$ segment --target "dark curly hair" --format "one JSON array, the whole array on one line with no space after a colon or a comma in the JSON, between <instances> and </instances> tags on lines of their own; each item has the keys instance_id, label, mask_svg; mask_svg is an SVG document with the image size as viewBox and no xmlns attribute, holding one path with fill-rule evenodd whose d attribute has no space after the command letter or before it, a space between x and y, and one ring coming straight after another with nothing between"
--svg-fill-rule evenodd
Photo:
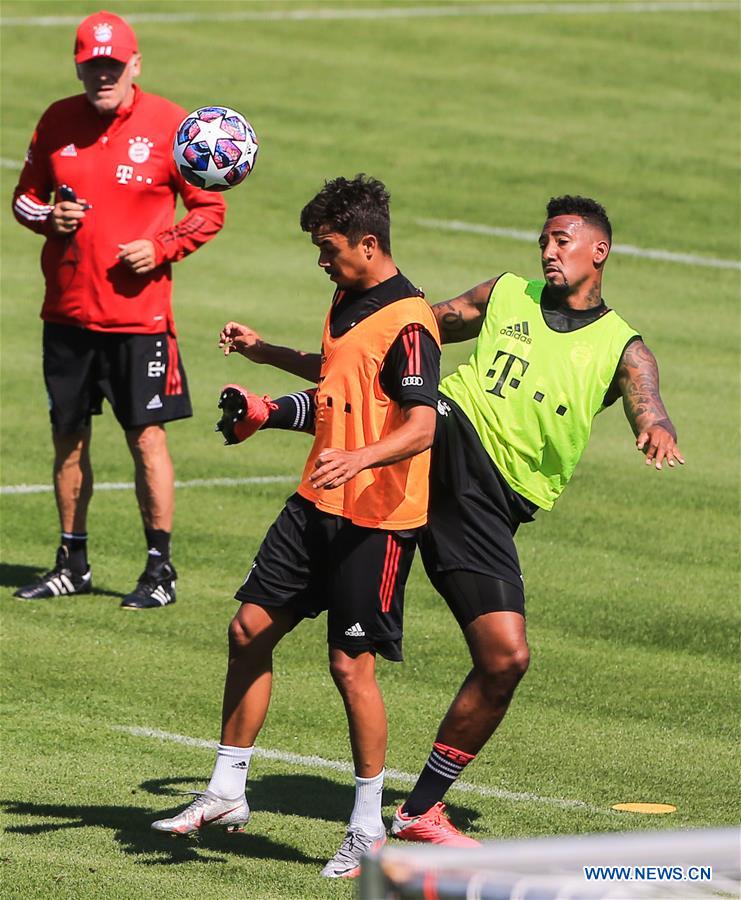
<instances>
[{"instance_id":1,"label":"dark curly hair","mask_svg":"<svg viewBox=\"0 0 741 900\"><path fill-rule=\"evenodd\" d=\"M612 230L610 222L604 207L596 201L590 198L579 196L566 195L552 198L547 205L547 215L548 219L561 215L578 215L590 224L599 228L605 233L611 244L612 238Z\"/></svg>"},{"instance_id":2,"label":"dark curly hair","mask_svg":"<svg viewBox=\"0 0 741 900\"><path fill-rule=\"evenodd\" d=\"M329 226L335 231L346 236L351 246L355 246L364 235L371 234L377 238L381 250L389 256L391 252L389 204L390 197L385 185L380 181L361 173L351 180L341 177L325 182L325 186L302 210L300 220L302 231L311 232L322 226Z\"/></svg>"}]
</instances>

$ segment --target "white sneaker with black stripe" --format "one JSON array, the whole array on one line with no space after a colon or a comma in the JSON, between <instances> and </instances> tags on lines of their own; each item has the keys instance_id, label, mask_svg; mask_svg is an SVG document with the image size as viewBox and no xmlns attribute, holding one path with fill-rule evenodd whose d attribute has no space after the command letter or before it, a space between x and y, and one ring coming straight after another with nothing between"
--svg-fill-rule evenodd
<instances>
[{"instance_id":1,"label":"white sneaker with black stripe","mask_svg":"<svg viewBox=\"0 0 741 900\"><path fill-rule=\"evenodd\" d=\"M159 608L175 603L176 599L175 582L177 574L173 566L168 562L162 562L154 568L145 570L139 578L136 588L124 598L121 604L121 608L129 610L135 610Z\"/></svg>"},{"instance_id":2,"label":"white sneaker with black stripe","mask_svg":"<svg viewBox=\"0 0 741 900\"><path fill-rule=\"evenodd\" d=\"M57 551L55 567L41 577L38 581L20 588L14 592L14 596L23 600L29 600L46 599L66 595L91 593L92 587L92 574L89 565L85 572L81 574L73 572L69 565L69 552L67 547L61 545Z\"/></svg>"}]
</instances>

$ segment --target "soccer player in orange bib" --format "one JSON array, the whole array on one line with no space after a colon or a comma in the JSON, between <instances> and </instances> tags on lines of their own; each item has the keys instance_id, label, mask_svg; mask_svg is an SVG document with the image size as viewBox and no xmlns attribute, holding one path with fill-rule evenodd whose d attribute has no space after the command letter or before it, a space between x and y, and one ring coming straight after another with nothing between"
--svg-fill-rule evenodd
<instances>
[{"instance_id":1,"label":"soccer player in orange bib","mask_svg":"<svg viewBox=\"0 0 741 900\"><path fill-rule=\"evenodd\" d=\"M346 707L356 779L356 798L345 840L321 873L327 877L355 877L363 853L386 840L381 808L387 729L385 707L375 676L376 654L393 661L401 661L403 595L416 544L416 530L426 522L430 449L435 427L440 350L437 322L421 293L399 272L391 256L388 195L382 182L361 176L331 180L301 213L301 224L319 250L319 264L336 287L324 331L321 355L293 353L286 367L318 384L309 401L283 397L280 405L247 396L235 385L222 394L225 407L236 400L235 413L223 427L229 443L239 441L270 417L287 417L288 428L305 422L316 434L299 487L268 532L236 597L242 603L231 624L221 737L214 772L206 792L180 814L152 823L157 831L188 834L210 824L240 828L249 817L244 788L253 748L268 710L272 680L272 653L277 643L303 619L327 611L330 671ZM248 328L229 322L220 336L226 352L239 351ZM240 406L248 418L236 422Z\"/></svg>"}]
</instances>

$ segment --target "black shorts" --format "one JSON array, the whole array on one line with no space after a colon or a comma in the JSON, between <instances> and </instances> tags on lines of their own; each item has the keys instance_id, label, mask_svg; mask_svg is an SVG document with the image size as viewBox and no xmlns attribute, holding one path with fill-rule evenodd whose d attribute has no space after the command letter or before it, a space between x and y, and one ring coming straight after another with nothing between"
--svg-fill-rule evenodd
<instances>
[{"instance_id":1,"label":"black shorts","mask_svg":"<svg viewBox=\"0 0 741 900\"><path fill-rule=\"evenodd\" d=\"M524 613L524 595L523 582L514 536L519 523L532 520L537 507L509 487L486 453L471 423L452 401L441 394L431 461L428 525L419 530L420 550L428 577L447 602L462 628L485 612L508 610Z\"/></svg>"},{"instance_id":2,"label":"black shorts","mask_svg":"<svg viewBox=\"0 0 741 900\"><path fill-rule=\"evenodd\" d=\"M324 611L328 612L327 632L329 646L347 651L376 652L393 661L402 661L403 611L404 589L415 552L416 536L414 532L394 532L361 527L342 517L325 513L300 495L294 493L270 528L244 581L235 596L237 600L265 607L290 609L295 613L296 623L304 618L314 618Z\"/></svg>"},{"instance_id":3,"label":"black shorts","mask_svg":"<svg viewBox=\"0 0 741 900\"><path fill-rule=\"evenodd\" d=\"M190 417L192 413L186 377L175 339L167 333L152 334L108 333L45 322L43 336L43 372L49 399L51 421L55 432L62 434L76 433L89 425L91 416L101 414L103 398L108 399L121 426L128 429ZM168 369L176 365L179 377L168 393Z\"/></svg>"}]
</instances>

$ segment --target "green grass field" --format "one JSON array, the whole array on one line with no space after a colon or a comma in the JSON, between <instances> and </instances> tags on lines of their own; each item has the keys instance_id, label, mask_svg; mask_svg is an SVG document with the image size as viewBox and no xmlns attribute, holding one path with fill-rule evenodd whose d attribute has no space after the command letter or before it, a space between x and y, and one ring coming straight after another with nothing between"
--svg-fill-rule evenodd
<instances>
[{"instance_id":1,"label":"green grass field","mask_svg":"<svg viewBox=\"0 0 741 900\"><path fill-rule=\"evenodd\" d=\"M228 224L216 241L176 267L176 313L195 406L195 416L168 429L179 480L285 476L285 482L182 488L178 494L174 555L181 576L176 606L131 617L117 608L144 564L143 541L133 491L98 491L88 521L95 594L34 604L15 601L11 591L51 564L58 537L53 495L2 493L2 623L2 896L10 898L293 898L353 896L352 884L327 883L317 872L339 843L353 801L350 774L268 756L253 760L249 791L254 817L244 836L204 835L200 842L166 840L148 829L156 813L184 803L178 791L201 788L211 771L213 750L166 736L217 739L231 599L265 532L297 478L309 445L305 437L272 433L227 449L213 432L219 386L233 379L275 394L301 384L287 375L218 354L217 334L226 319L244 320L277 342L316 349L329 296L308 238L298 229L298 211L328 177L365 171L385 180L393 196L394 259L437 302L507 269L535 277L539 269L536 242L424 226L421 218L535 232L552 194L594 194L610 211L617 243L724 260L739 260L739 14L735 8L645 12L631 3L569 13L533 13L531 4L490 4L474 16L476 4L413 4L423 15L381 16L406 4L117 2L113 10L125 15L190 13L194 20L136 22L144 62L141 85L192 108L218 101L245 111L261 138L260 161L250 181L229 194ZM688 462L683 471L647 471L618 408L601 417L572 485L553 511L521 530L518 540L527 584L532 666L499 733L464 777L482 792L449 793L454 821L481 839L738 823L738 269L613 254L607 270L605 299L639 330L660 360L663 392ZM2 3L2 486L49 483L51 454L40 362L40 239L16 224L9 209L17 169L36 121L49 102L77 91L71 55L75 23L96 8L81 2ZM415 564L407 597L406 663L380 666L390 717L389 767L412 775L422 766L439 719L467 670L468 656L454 621ZM272 709L259 743L263 749L348 762L344 712L327 672L323 620L302 625L277 651ZM98 484L132 480L131 463L110 409L95 425L94 460ZM655 817L610 812L613 803L636 800L673 803L677 814ZM408 782L392 776L385 797L388 815L408 791ZM446 372L468 353L463 344L444 353ZM327 8L340 10L346 17L317 18Z\"/></svg>"}]
</instances>

